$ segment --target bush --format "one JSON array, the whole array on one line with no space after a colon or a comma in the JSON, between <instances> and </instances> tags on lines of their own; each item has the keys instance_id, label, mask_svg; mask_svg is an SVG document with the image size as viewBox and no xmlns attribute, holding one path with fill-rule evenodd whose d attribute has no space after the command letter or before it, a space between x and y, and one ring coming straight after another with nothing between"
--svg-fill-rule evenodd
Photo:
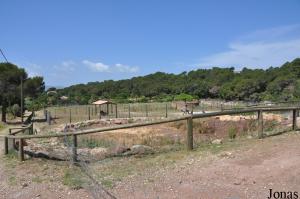
<instances>
[{"instance_id":1,"label":"bush","mask_svg":"<svg viewBox=\"0 0 300 199\"><path fill-rule=\"evenodd\" d=\"M14 117L22 115L21 114L21 110L19 105L18 104L14 104L11 108L10 110Z\"/></svg>"},{"instance_id":2,"label":"bush","mask_svg":"<svg viewBox=\"0 0 300 199\"><path fill-rule=\"evenodd\" d=\"M228 131L229 138L231 139L235 139L237 135L238 130L235 126L231 126Z\"/></svg>"}]
</instances>

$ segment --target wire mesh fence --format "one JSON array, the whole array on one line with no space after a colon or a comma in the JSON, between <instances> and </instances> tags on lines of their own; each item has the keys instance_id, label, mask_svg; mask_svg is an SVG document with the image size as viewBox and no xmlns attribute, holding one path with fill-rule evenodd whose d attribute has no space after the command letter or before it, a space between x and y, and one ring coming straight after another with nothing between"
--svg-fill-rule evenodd
<instances>
[{"instance_id":1,"label":"wire mesh fence","mask_svg":"<svg viewBox=\"0 0 300 199\"><path fill-rule=\"evenodd\" d=\"M59 124L79 122L81 121L98 119L107 118L105 119L112 118L126 118L147 117L151 118L168 117L174 117L180 115L180 111L179 111L170 104L172 103L137 103L133 104L113 104L97 106L98 105L78 105L72 106L52 107L48 107L47 110L51 112L51 116L53 120L53 122Z\"/></svg>"}]
</instances>

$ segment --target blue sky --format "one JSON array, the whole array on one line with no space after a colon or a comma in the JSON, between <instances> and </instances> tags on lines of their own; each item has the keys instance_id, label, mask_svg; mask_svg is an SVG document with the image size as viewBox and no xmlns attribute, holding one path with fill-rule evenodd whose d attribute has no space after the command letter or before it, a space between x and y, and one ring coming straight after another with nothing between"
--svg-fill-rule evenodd
<instances>
[{"instance_id":1,"label":"blue sky","mask_svg":"<svg viewBox=\"0 0 300 199\"><path fill-rule=\"evenodd\" d=\"M209 68L213 66L227 67L234 66L238 70L245 66L251 68L265 68L271 66L278 66L285 62L300 56L300 0L231 0L221 1L212 0L206 1L194 0L122 0L92 1L51 0L46 1L30 0L25 1L11 0L0 0L1 33L0 38L0 47L5 53L9 61L25 68L30 76L43 75L47 85L56 86L66 86L74 84L111 79L123 79L147 74L159 71L174 73L178 73L199 68ZM4 61L1 56L0 61Z\"/></svg>"}]
</instances>

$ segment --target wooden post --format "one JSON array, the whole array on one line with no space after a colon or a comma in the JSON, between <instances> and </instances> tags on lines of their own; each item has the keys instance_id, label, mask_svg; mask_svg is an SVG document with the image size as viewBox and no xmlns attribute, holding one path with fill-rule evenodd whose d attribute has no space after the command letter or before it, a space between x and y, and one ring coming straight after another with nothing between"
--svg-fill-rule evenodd
<instances>
[{"instance_id":1,"label":"wooden post","mask_svg":"<svg viewBox=\"0 0 300 199\"><path fill-rule=\"evenodd\" d=\"M13 149L16 149L15 144L15 139L13 137L12 141L12 145ZM12 131L11 133L11 129L9 129L9 135L11 135Z\"/></svg>"},{"instance_id":2,"label":"wooden post","mask_svg":"<svg viewBox=\"0 0 300 199\"><path fill-rule=\"evenodd\" d=\"M117 104L115 104L115 105L116 118L118 118L118 113Z\"/></svg>"},{"instance_id":3,"label":"wooden post","mask_svg":"<svg viewBox=\"0 0 300 199\"><path fill-rule=\"evenodd\" d=\"M193 121L192 117L189 117L187 120L187 150L193 150Z\"/></svg>"},{"instance_id":4,"label":"wooden post","mask_svg":"<svg viewBox=\"0 0 300 199\"><path fill-rule=\"evenodd\" d=\"M32 135L33 133L33 122L30 126L29 130L29 134Z\"/></svg>"},{"instance_id":5,"label":"wooden post","mask_svg":"<svg viewBox=\"0 0 300 199\"><path fill-rule=\"evenodd\" d=\"M77 145L78 147L77 142L77 135L74 134L73 136L73 140L72 153L73 151L72 157L73 163L76 163L78 161L77 156Z\"/></svg>"},{"instance_id":6,"label":"wooden post","mask_svg":"<svg viewBox=\"0 0 300 199\"><path fill-rule=\"evenodd\" d=\"M71 107L69 110L69 122L72 123L72 118L71 111Z\"/></svg>"},{"instance_id":7,"label":"wooden post","mask_svg":"<svg viewBox=\"0 0 300 199\"><path fill-rule=\"evenodd\" d=\"M90 107L88 107L88 120L90 120Z\"/></svg>"},{"instance_id":8,"label":"wooden post","mask_svg":"<svg viewBox=\"0 0 300 199\"><path fill-rule=\"evenodd\" d=\"M23 139L19 139L19 159L20 161L24 161L24 153L23 142L24 140Z\"/></svg>"},{"instance_id":9,"label":"wooden post","mask_svg":"<svg viewBox=\"0 0 300 199\"><path fill-rule=\"evenodd\" d=\"M258 112L258 137L259 139L263 138L263 112L264 111L260 110Z\"/></svg>"},{"instance_id":10,"label":"wooden post","mask_svg":"<svg viewBox=\"0 0 300 199\"><path fill-rule=\"evenodd\" d=\"M47 120L48 125L51 125L51 115L50 111L47 111L47 118L46 116Z\"/></svg>"},{"instance_id":11,"label":"wooden post","mask_svg":"<svg viewBox=\"0 0 300 199\"><path fill-rule=\"evenodd\" d=\"M128 104L128 117L130 118L131 117L130 108L130 104Z\"/></svg>"},{"instance_id":12,"label":"wooden post","mask_svg":"<svg viewBox=\"0 0 300 199\"><path fill-rule=\"evenodd\" d=\"M168 107L166 103L165 108L165 116L167 119L168 115Z\"/></svg>"},{"instance_id":13,"label":"wooden post","mask_svg":"<svg viewBox=\"0 0 300 199\"><path fill-rule=\"evenodd\" d=\"M4 154L7 155L8 153L8 137L4 137Z\"/></svg>"},{"instance_id":14,"label":"wooden post","mask_svg":"<svg viewBox=\"0 0 300 199\"><path fill-rule=\"evenodd\" d=\"M101 105L99 105L99 119L101 119Z\"/></svg>"},{"instance_id":15,"label":"wooden post","mask_svg":"<svg viewBox=\"0 0 300 199\"><path fill-rule=\"evenodd\" d=\"M109 104L107 102L106 106L107 110L106 109L107 113L107 117L109 114Z\"/></svg>"},{"instance_id":16,"label":"wooden post","mask_svg":"<svg viewBox=\"0 0 300 199\"><path fill-rule=\"evenodd\" d=\"M293 119L292 122L293 120L292 130L297 130L297 110L295 109L293 109L293 114L292 115Z\"/></svg>"}]
</instances>

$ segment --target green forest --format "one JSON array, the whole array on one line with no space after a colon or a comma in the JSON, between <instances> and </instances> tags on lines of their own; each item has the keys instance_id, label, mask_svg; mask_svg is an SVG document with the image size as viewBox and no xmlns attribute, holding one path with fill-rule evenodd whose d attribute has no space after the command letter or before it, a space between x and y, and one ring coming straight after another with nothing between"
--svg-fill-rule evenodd
<instances>
[{"instance_id":1,"label":"green forest","mask_svg":"<svg viewBox=\"0 0 300 199\"><path fill-rule=\"evenodd\" d=\"M290 101L300 99L300 57L291 62L287 62L280 67L271 67L265 70L261 69L250 69L244 68L237 73L233 67L227 68L223 68L215 67L211 69L200 69L187 72L183 72L179 74L172 74L160 72L144 76L136 77L129 79L116 81L110 80L99 82L90 82L86 84L80 84L67 87L63 89L57 90L59 96L68 96L71 103L82 104L86 104L99 98L113 99L119 102L127 102L136 101L140 102L155 101L171 101L175 99L186 99L215 98L227 100L239 100L255 102L264 101Z\"/></svg>"},{"instance_id":2,"label":"green forest","mask_svg":"<svg viewBox=\"0 0 300 199\"><path fill-rule=\"evenodd\" d=\"M6 121L6 113L8 112L14 115L20 114L21 97L20 92L23 87L24 109L33 110L37 110L43 107L64 104L87 104L99 99L109 99L119 103L142 102L153 102L151 101L163 102L177 100L188 100L208 98L214 99L233 100L237 100L253 102L268 101L291 101L300 100L300 57L291 62L287 62L280 67L271 67L265 70L261 69L249 69L245 68L237 73L233 67L229 68L222 68L216 67L209 69L200 69L178 74L170 74L161 72L157 72L153 74L118 81L108 80L101 82L92 82L70 86L62 89L50 88L46 91L43 77L29 77L24 69L10 63L0 63L0 103L2 115L2 121ZM21 84L21 78L23 81L23 86Z\"/></svg>"}]
</instances>

